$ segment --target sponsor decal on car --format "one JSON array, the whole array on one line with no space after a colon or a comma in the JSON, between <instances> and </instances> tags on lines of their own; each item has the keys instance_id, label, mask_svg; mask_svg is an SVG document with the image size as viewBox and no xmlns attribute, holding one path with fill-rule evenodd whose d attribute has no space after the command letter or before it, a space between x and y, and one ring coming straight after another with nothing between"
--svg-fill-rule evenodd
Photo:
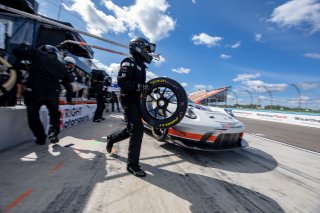
<instances>
[{"instance_id":1,"label":"sponsor decal on car","mask_svg":"<svg viewBox=\"0 0 320 213\"><path fill-rule=\"evenodd\" d=\"M175 119L170 122L169 122L165 124L160 124L160 128L163 128L171 126L177 122L178 121L178 117L175 118Z\"/></svg>"}]
</instances>

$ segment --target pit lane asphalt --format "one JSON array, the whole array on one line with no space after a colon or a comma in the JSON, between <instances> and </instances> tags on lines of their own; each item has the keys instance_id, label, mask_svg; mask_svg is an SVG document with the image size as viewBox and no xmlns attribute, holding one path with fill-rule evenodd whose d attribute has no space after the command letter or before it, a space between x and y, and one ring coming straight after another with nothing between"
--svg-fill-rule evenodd
<instances>
[{"instance_id":1,"label":"pit lane asphalt","mask_svg":"<svg viewBox=\"0 0 320 213\"><path fill-rule=\"evenodd\" d=\"M268 121L264 121L256 119L252 119L240 117L236 117L245 124L246 128L246 132L259 135L262 137L268 138L274 140L296 146L320 153L320 129L318 128L300 126L280 123Z\"/></svg>"},{"instance_id":2,"label":"pit lane asphalt","mask_svg":"<svg viewBox=\"0 0 320 213\"><path fill-rule=\"evenodd\" d=\"M106 120L101 123L88 122L62 131L59 144L40 146L31 142L0 152L0 212L24 213L28 212L65 213L75 212L94 213L116 212L129 213L209 212L320 212L319 194L320 188L320 155L284 145L251 135L245 135L244 139L248 142L249 148L224 152L204 152L188 150L166 143L160 143L148 135L144 135L140 161L141 165L148 173L147 178L136 178L126 171L128 139L114 145L113 155L106 153L104 136L124 126L119 113L106 115Z\"/></svg>"}]
</instances>

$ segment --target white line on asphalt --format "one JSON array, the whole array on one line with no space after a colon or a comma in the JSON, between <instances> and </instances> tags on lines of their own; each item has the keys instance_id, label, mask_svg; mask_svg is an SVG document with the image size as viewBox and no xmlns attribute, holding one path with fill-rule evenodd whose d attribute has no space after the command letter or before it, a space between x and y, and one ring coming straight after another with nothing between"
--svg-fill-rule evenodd
<instances>
[{"instance_id":1,"label":"white line on asphalt","mask_svg":"<svg viewBox=\"0 0 320 213\"><path fill-rule=\"evenodd\" d=\"M267 138L260 136L256 134L248 133L246 132L245 134L260 138L262 138L272 142L280 144L294 148L304 151L305 151L318 155L320 155L320 153L318 152L313 151L306 149L296 146L281 142Z\"/></svg>"},{"instance_id":2,"label":"white line on asphalt","mask_svg":"<svg viewBox=\"0 0 320 213\"><path fill-rule=\"evenodd\" d=\"M257 136L264 137L266 136L266 135L259 133L250 133L255 135Z\"/></svg>"}]
</instances>

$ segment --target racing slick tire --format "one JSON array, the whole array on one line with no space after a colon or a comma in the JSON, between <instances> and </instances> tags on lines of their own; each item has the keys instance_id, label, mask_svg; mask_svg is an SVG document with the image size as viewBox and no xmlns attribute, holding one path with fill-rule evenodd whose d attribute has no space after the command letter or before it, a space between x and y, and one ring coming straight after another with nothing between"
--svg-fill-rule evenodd
<instances>
[{"instance_id":1,"label":"racing slick tire","mask_svg":"<svg viewBox=\"0 0 320 213\"><path fill-rule=\"evenodd\" d=\"M179 83L172 79L164 77L160 77L151 80L146 83L149 87L148 91L143 93L140 98L140 107L143 120L151 126L155 128L167 128L177 124L182 120L185 115L188 105L188 100L186 92L183 87Z\"/></svg>"},{"instance_id":2,"label":"racing slick tire","mask_svg":"<svg viewBox=\"0 0 320 213\"><path fill-rule=\"evenodd\" d=\"M154 128L152 127L151 129L153 137L157 140L161 142L165 142L165 140L168 134L168 128Z\"/></svg>"},{"instance_id":3,"label":"racing slick tire","mask_svg":"<svg viewBox=\"0 0 320 213\"><path fill-rule=\"evenodd\" d=\"M0 96L4 95L5 94L12 89L15 85L17 77L17 75L16 71L12 68L11 64L6 61L6 60L1 57L0 58L0 63L1 69L6 69L6 73L7 71L9 75L9 77L5 82L1 82L0 87Z\"/></svg>"}]
</instances>

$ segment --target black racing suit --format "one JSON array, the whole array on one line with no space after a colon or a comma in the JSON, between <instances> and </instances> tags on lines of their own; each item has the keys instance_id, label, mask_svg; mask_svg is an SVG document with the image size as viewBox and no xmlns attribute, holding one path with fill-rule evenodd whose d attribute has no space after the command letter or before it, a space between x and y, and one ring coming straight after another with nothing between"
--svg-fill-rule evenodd
<instances>
[{"instance_id":1,"label":"black racing suit","mask_svg":"<svg viewBox=\"0 0 320 213\"><path fill-rule=\"evenodd\" d=\"M94 96L97 102L97 106L96 110L94 114L93 120L101 119L102 118L105 107L105 99L107 92L108 86L112 86L110 84L104 81L102 82L98 82L93 88L94 92Z\"/></svg>"},{"instance_id":2,"label":"black racing suit","mask_svg":"<svg viewBox=\"0 0 320 213\"><path fill-rule=\"evenodd\" d=\"M113 113L114 111L114 105L116 104L118 112L120 112L119 103L119 99L118 101L117 93L116 95L113 91L111 94L112 98L111 96L112 111Z\"/></svg>"},{"instance_id":3,"label":"black racing suit","mask_svg":"<svg viewBox=\"0 0 320 213\"><path fill-rule=\"evenodd\" d=\"M72 103L73 87L71 83L72 82L76 81L76 76L74 72L74 69L67 68L68 72L68 73L70 84L65 85L69 88L65 88L66 90L66 98L67 104L72 104Z\"/></svg>"},{"instance_id":4,"label":"black racing suit","mask_svg":"<svg viewBox=\"0 0 320 213\"><path fill-rule=\"evenodd\" d=\"M141 117L141 114L139 104L139 100L141 93L137 91L138 87L138 84L145 84L146 76L146 67L143 62L138 61L137 59L131 58L125 58L120 65L120 70L118 74L118 84L120 88L120 101L122 105L127 122L127 127L122 130L110 135L109 137L111 142L115 143L130 137L129 143L128 158L128 166L131 167L131 166L135 167L139 165L139 160L140 152L144 129Z\"/></svg>"},{"instance_id":5,"label":"black racing suit","mask_svg":"<svg viewBox=\"0 0 320 213\"><path fill-rule=\"evenodd\" d=\"M39 116L39 111L42 105L45 105L49 111L51 130L56 132L57 135L60 131L60 122L59 101L60 83L64 85L66 89L70 83L68 73L63 63L53 58L47 54L36 49L28 49L21 47L15 49L13 53L18 59L30 60L32 64L29 71L29 76L26 83L25 98L25 103L27 107L28 119L29 125L32 131L39 142L44 142L47 137Z\"/></svg>"}]
</instances>

